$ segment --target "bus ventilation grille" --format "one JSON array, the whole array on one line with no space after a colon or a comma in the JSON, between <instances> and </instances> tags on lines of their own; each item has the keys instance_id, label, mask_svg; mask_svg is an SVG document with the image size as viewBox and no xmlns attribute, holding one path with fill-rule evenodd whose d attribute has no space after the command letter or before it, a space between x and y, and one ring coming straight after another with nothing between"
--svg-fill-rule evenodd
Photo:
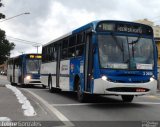
<instances>
[{"instance_id":1,"label":"bus ventilation grille","mask_svg":"<svg viewBox=\"0 0 160 127\"><path fill-rule=\"evenodd\" d=\"M139 88L135 87L137 88L133 88L129 87L131 88L125 87L120 87L116 88L112 88L106 89L107 91L116 92L148 92L149 90L150 89L143 88Z\"/></svg>"}]
</instances>

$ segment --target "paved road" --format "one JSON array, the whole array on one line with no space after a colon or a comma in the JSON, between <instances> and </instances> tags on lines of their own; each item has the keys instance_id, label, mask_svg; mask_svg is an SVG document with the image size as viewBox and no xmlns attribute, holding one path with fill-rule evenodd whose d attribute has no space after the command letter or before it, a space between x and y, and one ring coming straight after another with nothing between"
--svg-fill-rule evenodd
<instances>
[{"instance_id":1,"label":"paved road","mask_svg":"<svg viewBox=\"0 0 160 127\"><path fill-rule=\"evenodd\" d=\"M57 126L62 125L63 125L63 122L59 121L58 117L55 114L51 113L49 109L35 98L27 92L27 94L24 90L22 93L29 101L33 107L36 113L36 115L34 116L26 116L25 113L26 106L24 107L22 107L22 102L21 104L13 91L7 88L6 87L7 84L9 84L6 77L4 76L0 76L0 127L2 126L1 120L2 121L39 121L37 122L36 123L37 127L41 126L50 127L52 123L50 122L43 122L46 121L57 121L53 123ZM23 125L26 126L23 124L32 124L33 126L33 123L25 123L21 122L23 123L19 123L19 125ZM21 88L20 87L16 87L20 90L21 92ZM18 125L16 126L17 127Z\"/></svg>"},{"instance_id":2,"label":"paved road","mask_svg":"<svg viewBox=\"0 0 160 127\"><path fill-rule=\"evenodd\" d=\"M127 127L131 126L136 127L141 127L146 121L150 121L151 122L147 124L154 124L160 126L160 123L156 123L155 121L159 121L160 119L160 96L159 92L156 96L148 96L136 97L132 103L128 104L129 103L124 103L122 102L120 97L110 96L109 97L103 96L91 98L89 99L88 103L81 103L77 102L75 93L62 92L60 93L51 93L46 89L41 89L43 88L36 86L38 87L26 88L22 88L18 87L27 98L28 98L35 109L38 115L30 118L23 117L25 118L22 120L30 120L30 119L34 120L55 121L59 121L58 125L79 126L107 126L105 125L112 126L120 126ZM2 107L0 107L0 111ZM19 117L16 118L19 119ZM54 124L56 123L51 123Z\"/></svg>"}]
</instances>

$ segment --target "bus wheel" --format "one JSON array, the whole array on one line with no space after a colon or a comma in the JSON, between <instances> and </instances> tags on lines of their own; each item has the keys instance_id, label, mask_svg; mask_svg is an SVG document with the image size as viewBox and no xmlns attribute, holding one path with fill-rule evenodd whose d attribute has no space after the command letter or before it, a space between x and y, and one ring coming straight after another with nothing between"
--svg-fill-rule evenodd
<instances>
[{"instance_id":1,"label":"bus wheel","mask_svg":"<svg viewBox=\"0 0 160 127\"><path fill-rule=\"evenodd\" d=\"M52 94L53 93L52 80L50 77L48 81L49 90Z\"/></svg>"},{"instance_id":2,"label":"bus wheel","mask_svg":"<svg viewBox=\"0 0 160 127\"><path fill-rule=\"evenodd\" d=\"M11 82L11 85L14 86L15 86L15 83Z\"/></svg>"},{"instance_id":3,"label":"bus wheel","mask_svg":"<svg viewBox=\"0 0 160 127\"><path fill-rule=\"evenodd\" d=\"M132 101L134 97L134 95L123 95L121 96L124 103L125 102L132 102Z\"/></svg>"},{"instance_id":4,"label":"bus wheel","mask_svg":"<svg viewBox=\"0 0 160 127\"><path fill-rule=\"evenodd\" d=\"M86 96L84 92L82 92L81 88L80 79L78 82L77 93L77 97L78 101L82 103L86 101Z\"/></svg>"},{"instance_id":5,"label":"bus wheel","mask_svg":"<svg viewBox=\"0 0 160 127\"><path fill-rule=\"evenodd\" d=\"M21 84L21 87L24 88L27 86L25 84Z\"/></svg>"},{"instance_id":6,"label":"bus wheel","mask_svg":"<svg viewBox=\"0 0 160 127\"><path fill-rule=\"evenodd\" d=\"M44 85L41 86L45 89L47 87Z\"/></svg>"}]
</instances>

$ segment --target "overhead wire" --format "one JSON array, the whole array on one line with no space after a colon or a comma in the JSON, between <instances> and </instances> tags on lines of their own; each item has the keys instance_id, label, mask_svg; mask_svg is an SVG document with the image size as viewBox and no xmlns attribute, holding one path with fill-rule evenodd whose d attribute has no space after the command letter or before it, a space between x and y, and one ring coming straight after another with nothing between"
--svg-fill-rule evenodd
<instances>
[{"instance_id":1,"label":"overhead wire","mask_svg":"<svg viewBox=\"0 0 160 127\"><path fill-rule=\"evenodd\" d=\"M15 40L16 42L19 41L17 42L22 42L26 44L35 45L42 45L42 43L35 42L22 39L13 37L12 36L8 36L6 37L10 40Z\"/></svg>"}]
</instances>

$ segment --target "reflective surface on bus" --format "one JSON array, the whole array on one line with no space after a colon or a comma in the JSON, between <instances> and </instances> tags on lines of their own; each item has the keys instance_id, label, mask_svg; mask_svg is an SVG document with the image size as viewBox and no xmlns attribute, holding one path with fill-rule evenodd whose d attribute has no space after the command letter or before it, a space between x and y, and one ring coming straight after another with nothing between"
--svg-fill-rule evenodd
<instances>
[{"instance_id":1,"label":"reflective surface on bus","mask_svg":"<svg viewBox=\"0 0 160 127\"><path fill-rule=\"evenodd\" d=\"M154 63L153 54L153 44L152 39L137 37L122 36L108 35L98 35L99 50L100 62L101 68L123 69L128 69L135 70L139 69L146 70L152 70L153 68Z\"/></svg>"}]
</instances>

